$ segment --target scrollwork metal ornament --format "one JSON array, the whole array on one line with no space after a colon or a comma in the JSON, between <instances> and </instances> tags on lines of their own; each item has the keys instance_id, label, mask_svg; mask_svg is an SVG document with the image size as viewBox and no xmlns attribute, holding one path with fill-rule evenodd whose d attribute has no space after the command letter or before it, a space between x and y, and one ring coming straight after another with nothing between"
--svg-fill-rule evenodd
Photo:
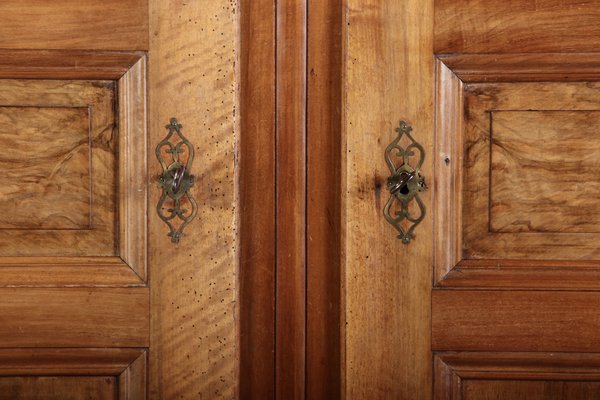
<instances>
[{"instance_id":1,"label":"scrollwork metal ornament","mask_svg":"<svg viewBox=\"0 0 600 400\"><path fill-rule=\"evenodd\" d=\"M184 228L193 220L197 213L197 203L188 190L194 185L195 177L189 173L194 157L194 148L181 132L182 126L175 118L171 118L170 122L166 127L169 131L166 137L156 146L156 156L163 169L162 173L158 178L158 183L162 189L162 193L157 205L157 211L159 216L167 225L169 229L168 235L173 243L178 243L183 235ZM165 157L171 159L166 161Z\"/></svg>"},{"instance_id":2,"label":"scrollwork metal ornament","mask_svg":"<svg viewBox=\"0 0 600 400\"><path fill-rule=\"evenodd\" d=\"M414 237L414 231L418 224L424 219L426 211L425 206L418 193L427 189L424 178L421 174L420 170L423 164L425 156L425 150L411 135L412 127L404 121L400 121L400 126L396 128L397 136L387 147L385 151L385 159L391 174L387 181L387 187L390 192L390 197L384 208L384 215L386 219L399 233L398 237L404 244L408 244ZM409 205L414 199L417 210ZM417 161L411 166L410 162L413 158ZM403 140L408 143L405 147L401 144Z\"/></svg>"}]
</instances>

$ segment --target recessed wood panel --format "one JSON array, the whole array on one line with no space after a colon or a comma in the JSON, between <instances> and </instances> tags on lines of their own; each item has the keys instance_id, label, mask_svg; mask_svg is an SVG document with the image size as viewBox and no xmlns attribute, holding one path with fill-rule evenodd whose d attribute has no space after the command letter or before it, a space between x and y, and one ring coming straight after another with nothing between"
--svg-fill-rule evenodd
<instances>
[{"instance_id":1,"label":"recessed wood panel","mask_svg":"<svg viewBox=\"0 0 600 400\"><path fill-rule=\"evenodd\" d=\"M600 141L595 138L600 121L600 112L594 111L493 111L489 112L491 143L489 231L499 233L518 232L541 233L600 233L600 210L600 182L597 178L600 167Z\"/></svg>"},{"instance_id":2,"label":"recessed wood panel","mask_svg":"<svg viewBox=\"0 0 600 400\"><path fill-rule=\"evenodd\" d=\"M521 400L555 400L559 399L566 400L572 399L585 400L596 400L600 395L600 382L560 381L534 380L497 380L475 379L468 379L463 381L463 394L462 399L467 400L496 400L500 399Z\"/></svg>"},{"instance_id":3,"label":"recessed wood panel","mask_svg":"<svg viewBox=\"0 0 600 400\"><path fill-rule=\"evenodd\" d=\"M147 355L145 350L140 348L29 348L0 348L0 387L5 389L17 399L86 399L90 398L146 399L147 373ZM81 397L82 392L88 395Z\"/></svg>"},{"instance_id":4,"label":"recessed wood panel","mask_svg":"<svg viewBox=\"0 0 600 400\"><path fill-rule=\"evenodd\" d=\"M573 399L584 400L597 399L600 392L600 357L596 354L568 353L533 353L444 352L435 354L434 361L435 374L434 387L434 399L439 400L531 400L569 400Z\"/></svg>"},{"instance_id":5,"label":"recessed wood panel","mask_svg":"<svg viewBox=\"0 0 600 400\"><path fill-rule=\"evenodd\" d=\"M116 377L0 377L0 400L81 400L85 399L106 400L117 399L116 395L118 386Z\"/></svg>"},{"instance_id":6,"label":"recessed wood panel","mask_svg":"<svg viewBox=\"0 0 600 400\"><path fill-rule=\"evenodd\" d=\"M3 17L3 22L0 26L0 49L58 49L147 50L149 37L148 30L148 3L143 0L106 0L101 2L93 0L3 0L0 4L0 13Z\"/></svg>"},{"instance_id":7,"label":"recessed wood panel","mask_svg":"<svg viewBox=\"0 0 600 400\"><path fill-rule=\"evenodd\" d=\"M539 55L472 55L443 57L437 61L436 180L436 219L435 270L436 284L443 287L498 288L531 288L557 290L600 288L600 253L597 248L597 200L600 189L597 178L599 146L595 129L599 115L600 87L597 82L574 82L578 76L593 75L600 67L597 55L572 57L556 54ZM493 63L497 58L502 68Z\"/></svg>"},{"instance_id":8,"label":"recessed wood panel","mask_svg":"<svg viewBox=\"0 0 600 400\"><path fill-rule=\"evenodd\" d=\"M114 81L0 80L0 118L9 125L0 129L0 142L7 151L2 160L2 166L7 172L9 185L4 187L0 210L3 217L1 227L12 229L0 229L0 256L117 256L117 139L115 106L116 86Z\"/></svg>"},{"instance_id":9,"label":"recessed wood panel","mask_svg":"<svg viewBox=\"0 0 600 400\"><path fill-rule=\"evenodd\" d=\"M600 257L596 243L600 237L597 233L600 189L596 172L600 164L595 156L600 153L600 142L595 138L594 121L598 120L597 105L600 98L600 86L596 83L516 83L469 84L465 86L465 122L462 134L464 138L464 169L462 215L463 242L462 247L463 258L594 260Z\"/></svg>"},{"instance_id":10,"label":"recessed wood panel","mask_svg":"<svg viewBox=\"0 0 600 400\"><path fill-rule=\"evenodd\" d=\"M90 170L91 158L89 109L85 107L0 107L0 145L5 151L0 160L0 168L4 173L4 181L0 189L0 229L41 229L50 230L73 229L91 229L91 197Z\"/></svg>"}]
</instances>

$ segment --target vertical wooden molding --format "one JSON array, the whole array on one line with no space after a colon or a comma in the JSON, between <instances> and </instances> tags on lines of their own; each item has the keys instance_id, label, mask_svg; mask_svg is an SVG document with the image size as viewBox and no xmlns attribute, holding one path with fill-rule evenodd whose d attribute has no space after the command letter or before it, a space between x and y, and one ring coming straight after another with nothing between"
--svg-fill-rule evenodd
<instances>
[{"instance_id":1,"label":"vertical wooden molding","mask_svg":"<svg viewBox=\"0 0 600 400\"><path fill-rule=\"evenodd\" d=\"M147 89L146 58L142 57L118 82L119 88L119 175L120 185L119 198L120 222L119 226L120 244L119 255L135 272L144 283L147 278L147 184Z\"/></svg>"},{"instance_id":2,"label":"vertical wooden molding","mask_svg":"<svg viewBox=\"0 0 600 400\"><path fill-rule=\"evenodd\" d=\"M307 5L307 0L277 0L276 101L276 206L277 217L276 232L277 259L276 281L276 399L301 399L305 398L306 297L306 119Z\"/></svg>"},{"instance_id":3,"label":"vertical wooden molding","mask_svg":"<svg viewBox=\"0 0 600 400\"><path fill-rule=\"evenodd\" d=\"M275 7L273 0L252 0L240 2L240 39L240 166L239 171L240 193L240 387L240 399L273 399L275 395L275 190Z\"/></svg>"},{"instance_id":4,"label":"vertical wooden molding","mask_svg":"<svg viewBox=\"0 0 600 400\"><path fill-rule=\"evenodd\" d=\"M307 265L307 345L306 356L307 374L306 397L310 399L339 399L341 395L341 311L340 307L341 295L341 236L341 145L342 119L341 115L342 99L342 34L344 9L338 0L309 0L308 11L308 93L307 116Z\"/></svg>"}]
</instances>

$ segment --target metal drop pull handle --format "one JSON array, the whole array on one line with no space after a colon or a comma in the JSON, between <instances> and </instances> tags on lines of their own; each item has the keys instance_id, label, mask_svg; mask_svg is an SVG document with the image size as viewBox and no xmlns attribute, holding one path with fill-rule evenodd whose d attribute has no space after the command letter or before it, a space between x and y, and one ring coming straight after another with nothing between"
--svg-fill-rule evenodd
<instances>
[{"instance_id":1,"label":"metal drop pull handle","mask_svg":"<svg viewBox=\"0 0 600 400\"><path fill-rule=\"evenodd\" d=\"M420 169L423 164L425 155L424 149L411 135L412 127L402 120L396 131L398 135L387 147L385 151L385 159L391 174L387 180L387 187L390 193L390 197L384 208L384 217L399 233L398 237L404 244L408 244L414 237L414 231L417 226L425 217L425 206L418 194L427 189L424 178L421 174ZM413 200L416 204L416 209L410 205Z\"/></svg>"},{"instance_id":2,"label":"metal drop pull handle","mask_svg":"<svg viewBox=\"0 0 600 400\"><path fill-rule=\"evenodd\" d=\"M171 118L170 122L166 127L169 131L167 135L157 146L156 155L163 169L162 173L158 178L158 183L162 189L162 193L157 205L157 212L159 216L167 225L169 229L168 235L173 243L178 243L183 235L184 228L195 218L198 209L196 201L188 190L194 185L195 177L189 173L194 157L194 148L181 132L182 126L175 118Z\"/></svg>"}]
</instances>

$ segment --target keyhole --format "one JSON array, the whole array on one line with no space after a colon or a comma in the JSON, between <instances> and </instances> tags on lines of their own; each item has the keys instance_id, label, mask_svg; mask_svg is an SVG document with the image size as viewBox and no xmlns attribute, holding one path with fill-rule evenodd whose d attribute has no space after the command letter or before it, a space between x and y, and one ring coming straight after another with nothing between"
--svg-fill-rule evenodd
<instances>
[{"instance_id":1,"label":"keyhole","mask_svg":"<svg viewBox=\"0 0 600 400\"><path fill-rule=\"evenodd\" d=\"M408 184L404 184L400 189L400 193L404 195L410 194L409 193L409 191Z\"/></svg>"},{"instance_id":2,"label":"keyhole","mask_svg":"<svg viewBox=\"0 0 600 400\"><path fill-rule=\"evenodd\" d=\"M177 193L179 190L183 181L183 179L185 175L186 170L184 166L180 166L173 171L173 176L172 189L173 193Z\"/></svg>"}]
</instances>

